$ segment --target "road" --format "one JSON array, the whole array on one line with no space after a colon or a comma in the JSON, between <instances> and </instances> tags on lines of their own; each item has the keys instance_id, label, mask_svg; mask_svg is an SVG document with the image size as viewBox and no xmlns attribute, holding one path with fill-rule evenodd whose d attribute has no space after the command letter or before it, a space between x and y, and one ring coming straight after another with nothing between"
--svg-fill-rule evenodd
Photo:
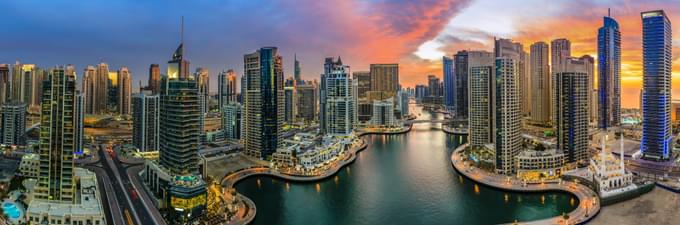
<instances>
[{"instance_id":1,"label":"road","mask_svg":"<svg viewBox=\"0 0 680 225\"><path fill-rule=\"evenodd\" d=\"M134 189L131 183L125 167L116 159L114 160L105 150L105 145L101 145L98 153L101 159L104 159L102 166L108 176L114 179L110 179L117 202L122 211L128 210L133 218L132 218L136 225L156 224L143 204L137 199L132 199L130 191L134 190L139 193L139 190Z\"/></svg>"}]
</instances>

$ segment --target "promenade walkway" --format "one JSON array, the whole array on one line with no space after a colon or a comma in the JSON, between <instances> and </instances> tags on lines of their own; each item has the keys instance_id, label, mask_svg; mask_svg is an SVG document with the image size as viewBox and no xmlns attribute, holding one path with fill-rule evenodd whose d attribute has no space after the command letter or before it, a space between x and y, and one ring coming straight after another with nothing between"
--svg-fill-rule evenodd
<instances>
[{"instance_id":1,"label":"promenade walkway","mask_svg":"<svg viewBox=\"0 0 680 225\"><path fill-rule=\"evenodd\" d=\"M547 219L509 224L530 224L534 225L553 224L582 224L586 223L596 216L600 209L600 203L596 193L586 186L576 183L568 181L563 181L556 183L530 184L525 184L519 180L510 177L488 172L470 165L464 158L463 151L468 144L460 146L454 150L451 156L451 160L452 164L457 171L464 176L476 182L492 187L504 190L516 192L537 192L558 191L570 193L576 196L579 200L579 205L575 210L569 213L567 221L561 216L552 217Z\"/></svg>"}]
</instances>

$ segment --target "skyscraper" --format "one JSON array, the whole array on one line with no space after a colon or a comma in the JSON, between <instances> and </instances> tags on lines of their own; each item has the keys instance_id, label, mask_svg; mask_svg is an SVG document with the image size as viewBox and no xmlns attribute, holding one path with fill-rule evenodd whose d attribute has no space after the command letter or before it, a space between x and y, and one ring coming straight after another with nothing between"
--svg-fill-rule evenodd
<instances>
[{"instance_id":1,"label":"skyscraper","mask_svg":"<svg viewBox=\"0 0 680 225\"><path fill-rule=\"evenodd\" d=\"M241 139L242 135L242 123L243 125L242 118L242 108L240 104L236 102L233 102L228 104L222 108L222 129L224 130L224 134L225 138L232 139Z\"/></svg>"},{"instance_id":2,"label":"skyscraper","mask_svg":"<svg viewBox=\"0 0 680 225\"><path fill-rule=\"evenodd\" d=\"M74 117L74 151L79 154L83 152L84 133L85 101L85 97L80 91L76 91L75 102L75 110L73 115ZM72 73L74 77L76 77L75 73Z\"/></svg>"},{"instance_id":3,"label":"skyscraper","mask_svg":"<svg viewBox=\"0 0 680 225\"><path fill-rule=\"evenodd\" d=\"M10 73L9 64L0 64L0 105L4 104L5 102L9 102L11 95L11 78Z\"/></svg>"},{"instance_id":4,"label":"skyscraper","mask_svg":"<svg viewBox=\"0 0 680 225\"><path fill-rule=\"evenodd\" d=\"M469 83L468 78L471 67L486 65L492 65L494 58L492 53L484 51L459 51L454 56L454 62L455 90L456 116L464 118L468 118L469 89L468 91ZM516 52L516 46L508 40L507 43L509 43L513 52ZM505 38L500 40L506 40Z\"/></svg>"},{"instance_id":5,"label":"skyscraper","mask_svg":"<svg viewBox=\"0 0 680 225\"><path fill-rule=\"evenodd\" d=\"M444 92L444 104L449 111L455 111L456 107L455 102L456 104L456 86L454 66L454 59L446 56L443 56L443 68Z\"/></svg>"},{"instance_id":6,"label":"skyscraper","mask_svg":"<svg viewBox=\"0 0 680 225\"><path fill-rule=\"evenodd\" d=\"M584 166L589 163L588 142L588 97L589 93L588 86L588 74L587 67L589 62L575 58L567 58L562 64L561 71L556 74L555 89L556 100L555 104L556 114L555 122L556 126L557 142L557 148L565 153L568 163L576 163L580 166Z\"/></svg>"},{"instance_id":7,"label":"skyscraper","mask_svg":"<svg viewBox=\"0 0 680 225\"><path fill-rule=\"evenodd\" d=\"M69 203L73 203L75 196L75 186L73 178L74 172L74 164L73 160L74 148L74 128L76 124L74 119L76 87L76 79L74 74L67 74L63 65L52 69L44 81L42 86L43 90L43 101L41 117L39 154L40 162L38 182L34 192L34 198L39 199Z\"/></svg>"},{"instance_id":8,"label":"skyscraper","mask_svg":"<svg viewBox=\"0 0 680 225\"><path fill-rule=\"evenodd\" d=\"M517 58L503 56L496 58L495 85L494 101L495 107L495 112L493 117L495 121L494 131L495 139L496 172L502 174L512 174L515 172L516 158L520 151L521 145L520 128L521 130L520 109L521 103L518 89L519 85L519 64Z\"/></svg>"},{"instance_id":9,"label":"skyscraper","mask_svg":"<svg viewBox=\"0 0 680 225\"><path fill-rule=\"evenodd\" d=\"M301 67L300 63L297 59L296 54L294 56L294 79L297 85L298 84L304 84L304 82L301 77Z\"/></svg>"},{"instance_id":10,"label":"skyscraper","mask_svg":"<svg viewBox=\"0 0 680 225\"><path fill-rule=\"evenodd\" d=\"M352 87L352 80L350 76L350 67L342 64L340 57L336 61L331 57L325 59L324 68L324 74L321 75L320 101L320 128L323 133L334 135L347 135L352 134L355 115L356 111L354 107L355 105Z\"/></svg>"},{"instance_id":11,"label":"skyscraper","mask_svg":"<svg viewBox=\"0 0 680 225\"><path fill-rule=\"evenodd\" d=\"M119 100L119 94L120 92L118 79L119 79L117 71L110 71L108 75L108 89L107 87L108 92L107 96L108 98L107 103L107 107L105 111L106 112L118 112L119 106L118 108Z\"/></svg>"},{"instance_id":12,"label":"skyscraper","mask_svg":"<svg viewBox=\"0 0 680 225\"><path fill-rule=\"evenodd\" d=\"M468 51L459 51L453 56L454 60L454 81L455 97L456 109L455 116L463 118L467 118L468 114L468 70L469 66L468 57Z\"/></svg>"},{"instance_id":13,"label":"skyscraper","mask_svg":"<svg viewBox=\"0 0 680 225\"><path fill-rule=\"evenodd\" d=\"M620 125L621 107L620 94L621 48L621 36L618 23L612 18L608 16L604 18L604 25L598 31L598 89L599 93L598 100L598 127L605 130L611 127L615 127Z\"/></svg>"},{"instance_id":14,"label":"skyscraper","mask_svg":"<svg viewBox=\"0 0 680 225\"><path fill-rule=\"evenodd\" d=\"M353 73L353 79L358 81L357 82L357 94L358 94L357 98L366 98L366 93L370 91L371 91L371 76L369 71L356 71L354 72Z\"/></svg>"},{"instance_id":15,"label":"skyscraper","mask_svg":"<svg viewBox=\"0 0 680 225\"><path fill-rule=\"evenodd\" d=\"M644 90L643 95L642 110L643 114L642 127L641 151L644 159L657 160L669 160L671 156L671 150L673 146L671 132L671 82L672 60L672 44L671 23L663 10L641 12L643 31L643 86Z\"/></svg>"},{"instance_id":16,"label":"skyscraper","mask_svg":"<svg viewBox=\"0 0 680 225\"><path fill-rule=\"evenodd\" d=\"M149 69L148 88L148 89L152 91L152 94L159 94L160 92L160 81L161 77L160 72L160 68L158 64L151 64Z\"/></svg>"},{"instance_id":17,"label":"skyscraper","mask_svg":"<svg viewBox=\"0 0 680 225\"><path fill-rule=\"evenodd\" d=\"M0 106L3 108L0 111L0 123L3 127L0 127L0 143L7 145L25 145L26 109L26 104L18 102L8 102Z\"/></svg>"},{"instance_id":18,"label":"skyscraper","mask_svg":"<svg viewBox=\"0 0 680 225\"><path fill-rule=\"evenodd\" d=\"M244 76L246 76L245 93L245 107L244 111L245 119L245 145L246 153L251 156L264 159L268 158L276 149L281 144L279 137L282 132L283 121L284 117L283 62L276 47L265 47L258 50L253 53L244 55Z\"/></svg>"},{"instance_id":19,"label":"skyscraper","mask_svg":"<svg viewBox=\"0 0 680 225\"><path fill-rule=\"evenodd\" d=\"M543 42L536 42L530 46L531 52L530 56L531 62L532 103L531 117L533 121L541 123L548 123L550 120L551 100L550 96L551 78L548 62L548 54L549 48L547 43Z\"/></svg>"},{"instance_id":20,"label":"skyscraper","mask_svg":"<svg viewBox=\"0 0 680 225\"><path fill-rule=\"evenodd\" d=\"M294 78L289 78L285 80L287 80L286 85L284 88L284 121L287 123L292 123L295 121L296 117L295 113L297 108L297 104L295 84Z\"/></svg>"},{"instance_id":21,"label":"skyscraper","mask_svg":"<svg viewBox=\"0 0 680 225\"><path fill-rule=\"evenodd\" d=\"M168 73L161 78L161 85L159 111L159 159L155 161L147 161L144 173L145 182L156 195L161 197L160 201L167 202L164 206L169 213L164 218L171 224L193 224L202 216L206 206L207 195L205 182L199 172L199 158L198 151L201 139L201 117L197 77L189 76L188 71L189 62L184 58L183 45L181 41L179 46L168 63Z\"/></svg>"},{"instance_id":22,"label":"skyscraper","mask_svg":"<svg viewBox=\"0 0 680 225\"><path fill-rule=\"evenodd\" d=\"M107 112L107 106L109 99L109 69L108 64L102 62L96 65L93 93L94 91L93 100L93 114L103 114Z\"/></svg>"},{"instance_id":23,"label":"skyscraper","mask_svg":"<svg viewBox=\"0 0 680 225\"><path fill-rule=\"evenodd\" d=\"M176 68L180 68L183 63L189 64L183 57L182 47L181 43L180 46L173 56L172 60L168 62L168 75L161 78L161 85L159 121L160 132L159 135L160 143L159 160L160 164L164 166L173 174L183 175L192 174L198 174L198 149L200 142L201 130L201 116L197 78L190 76L174 76L182 73L175 70Z\"/></svg>"},{"instance_id":24,"label":"skyscraper","mask_svg":"<svg viewBox=\"0 0 680 225\"><path fill-rule=\"evenodd\" d=\"M595 75L594 70L595 66L593 57L589 55L584 55L579 58L579 60L584 62L585 67L588 79L587 84L588 95L587 96L588 114L589 122L596 122L597 115L597 111L592 109L597 105L593 102L598 98L593 98L593 93L595 93L594 84Z\"/></svg>"},{"instance_id":25,"label":"skyscraper","mask_svg":"<svg viewBox=\"0 0 680 225\"><path fill-rule=\"evenodd\" d=\"M95 114L96 103L96 99L97 95L96 90L97 85L96 80L97 80L95 66L88 65L83 71L82 92L85 97L85 114Z\"/></svg>"},{"instance_id":26,"label":"skyscraper","mask_svg":"<svg viewBox=\"0 0 680 225\"><path fill-rule=\"evenodd\" d=\"M12 69L11 86L11 97L13 101L24 103L29 107L37 107L40 103L40 90L43 77L43 70L32 64L21 64L18 60Z\"/></svg>"},{"instance_id":27,"label":"skyscraper","mask_svg":"<svg viewBox=\"0 0 680 225\"><path fill-rule=\"evenodd\" d=\"M218 105L220 109L221 109L228 104L237 102L237 96L236 91L237 87L236 82L236 76L235 72L231 69L221 72L218 76Z\"/></svg>"},{"instance_id":28,"label":"skyscraper","mask_svg":"<svg viewBox=\"0 0 680 225\"><path fill-rule=\"evenodd\" d=\"M209 101L210 97L209 92L209 86L210 81L209 74L209 70L206 68L202 67L198 67L195 72L194 76L198 81L199 94L201 111L202 114L207 114L209 110Z\"/></svg>"},{"instance_id":29,"label":"skyscraper","mask_svg":"<svg viewBox=\"0 0 680 225\"><path fill-rule=\"evenodd\" d=\"M476 66L470 68L469 81L470 93L469 121L470 143L472 147L481 147L486 144L493 143L494 134L492 133L495 122L492 117L494 113L494 98L493 96L495 92L494 87L495 78L493 76L493 65L490 64L485 66Z\"/></svg>"},{"instance_id":30,"label":"skyscraper","mask_svg":"<svg viewBox=\"0 0 680 225\"><path fill-rule=\"evenodd\" d=\"M314 122L317 118L317 88L310 82L308 82L303 85L298 85L296 90L297 98L297 117L300 122L309 123Z\"/></svg>"},{"instance_id":31,"label":"skyscraper","mask_svg":"<svg viewBox=\"0 0 680 225\"><path fill-rule=\"evenodd\" d=\"M398 64L370 64L371 87L371 91L376 92L383 92L383 98L395 97L397 92L399 89L399 75Z\"/></svg>"},{"instance_id":32,"label":"skyscraper","mask_svg":"<svg viewBox=\"0 0 680 225\"><path fill-rule=\"evenodd\" d=\"M117 71L118 89L118 104L117 102L118 109L118 113L122 115L131 115L131 92L132 78L130 73L127 67L122 67Z\"/></svg>"},{"instance_id":33,"label":"skyscraper","mask_svg":"<svg viewBox=\"0 0 680 225\"><path fill-rule=\"evenodd\" d=\"M571 44L569 40L563 38L551 40L551 58L550 56L551 64L551 77L550 96L551 100L550 109L550 121L554 123L556 116L555 102L557 97L554 91L555 82L557 79L556 75L564 70L564 66L568 58L571 57Z\"/></svg>"},{"instance_id":34,"label":"skyscraper","mask_svg":"<svg viewBox=\"0 0 680 225\"><path fill-rule=\"evenodd\" d=\"M132 103L133 107L132 118L133 123L132 142L133 145L142 152L159 150L160 146L159 137L160 128L159 119L160 100L159 95L154 95L152 90L146 90L132 95Z\"/></svg>"}]
</instances>

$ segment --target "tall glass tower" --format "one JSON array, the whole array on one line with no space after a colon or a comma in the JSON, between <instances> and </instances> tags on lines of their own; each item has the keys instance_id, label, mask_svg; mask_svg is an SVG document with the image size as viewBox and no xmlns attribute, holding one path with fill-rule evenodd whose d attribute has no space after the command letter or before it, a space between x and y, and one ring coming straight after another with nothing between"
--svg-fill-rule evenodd
<instances>
[{"instance_id":1,"label":"tall glass tower","mask_svg":"<svg viewBox=\"0 0 680 225\"><path fill-rule=\"evenodd\" d=\"M644 90L642 100L643 122L642 120L643 129L641 143L641 150L645 159L666 161L670 159L670 150L672 146L671 125L671 80L672 46L671 25L670 21L663 10L641 12L643 28L643 86Z\"/></svg>"},{"instance_id":2,"label":"tall glass tower","mask_svg":"<svg viewBox=\"0 0 680 225\"><path fill-rule=\"evenodd\" d=\"M598 31L598 92L598 105L598 127L605 130L611 127L620 126L620 116L621 111L620 98L620 79L621 57L621 37L618 24L613 18L608 16L604 18L604 25Z\"/></svg>"},{"instance_id":3,"label":"tall glass tower","mask_svg":"<svg viewBox=\"0 0 680 225\"><path fill-rule=\"evenodd\" d=\"M264 47L253 53L244 55L244 76L246 76L245 91L245 106L244 110L245 124L245 143L246 153L251 156L265 159L275 152L277 148L282 142L279 141L279 137L282 133L284 114L283 62L276 47Z\"/></svg>"},{"instance_id":4,"label":"tall glass tower","mask_svg":"<svg viewBox=\"0 0 680 225\"><path fill-rule=\"evenodd\" d=\"M456 89L455 85L456 85L454 70L454 63L452 58L443 55L443 68L444 90L444 103L448 111L449 110L455 110L455 97Z\"/></svg>"}]
</instances>

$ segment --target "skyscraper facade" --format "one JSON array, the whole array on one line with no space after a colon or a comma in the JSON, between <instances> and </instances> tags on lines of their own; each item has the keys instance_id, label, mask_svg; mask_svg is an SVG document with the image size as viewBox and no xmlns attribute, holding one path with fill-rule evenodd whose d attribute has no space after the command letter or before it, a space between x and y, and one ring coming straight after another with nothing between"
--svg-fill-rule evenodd
<instances>
[{"instance_id":1,"label":"skyscraper facade","mask_svg":"<svg viewBox=\"0 0 680 225\"><path fill-rule=\"evenodd\" d=\"M443 70L442 75L443 73L444 87L444 104L449 111L456 111L455 105L456 101L456 83L454 69L454 59L450 57L443 56Z\"/></svg>"},{"instance_id":2,"label":"skyscraper facade","mask_svg":"<svg viewBox=\"0 0 680 225\"><path fill-rule=\"evenodd\" d=\"M247 154L253 157L261 158L265 159L271 156L282 142L279 140L282 130L284 116L283 63L276 47L264 47L253 53L244 55L244 75L247 76L245 103L244 113L245 117L245 146Z\"/></svg>"},{"instance_id":3,"label":"skyscraper facade","mask_svg":"<svg viewBox=\"0 0 680 225\"><path fill-rule=\"evenodd\" d=\"M671 131L671 82L672 60L672 42L671 23L663 10L641 12L643 31L643 87L644 89L642 101L642 128L641 150L643 158L653 160L669 160L671 156L671 150L673 147Z\"/></svg>"},{"instance_id":4,"label":"skyscraper facade","mask_svg":"<svg viewBox=\"0 0 680 225\"><path fill-rule=\"evenodd\" d=\"M548 123L550 120L551 100L550 95L551 97L551 77L549 69L548 54L549 48L547 43L543 42L536 42L530 46L531 69L532 93L532 103L531 117L533 121L541 123Z\"/></svg>"},{"instance_id":5,"label":"skyscraper facade","mask_svg":"<svg viewBox=\"0 0 680 225\"><path fill-rule=\"evenodd\" d=\"M0 127L0 143L7 145L25 145L26 113L26 104L18 102L8 102L2 105L1 104L0 117L0 123L3 127Z\"/></svg>"},{"instance_id":6,"label":"skyscraper facade","mask_svg":"<svg viewBox=\"0 0 680 225\"><path fill-rule=\"evenodd\" d=\"M133 125L132 138L132 143L140 152L152 151L156 151L160 149L159 135L160 129L159 115L160 105L160 99L159 95L154 95L152 90L146 90L132 95L132 103L133 107L132 116Z\"/></svg>"},{"instance_id":7,"label":"skyscraper facade","mask_svg":"<svg viewBox=\"0 0 680 225\"><path fill-rule=\"evenodd\" d=\"M73 159L75 142L74 139L75 116L74 118L76 87L76 79L74 74L66 73L64 66L60 66L52 69L44 80L42 87L43 89L40 134L39 158L40 162L38 182L34 192L34 198L67 203L73 203L75 198L74 167L74 163Z\"/></svg>"},{"instance_id":8,"label":"skyscraper facade","mask_svg":"<svg viewBox=\"0 0 680 225\"><path fill-rule=\"evenodd\" d=\"M350 76L350 67L342 64L340 57L336 61L331 57L325 59L324 68L324 73L321 77L320 100L320 128L323 133L334 135L347 135L352 134L355 115L356 111L354 107L355 105L352 87L352 80Z\"/></svg>"},{"instance_id":9,"label":"skyscraper facade","mask_svg":"<svg viewBox=\"0 0 680 225\"><path fill-rule=\"evenodd\" d=\"M399 89L399 75L398 64L370 64L371 87L371 91L376 92L382 92L383 98L395 97L397 92Z\"/></svg>"},{"instance_id":10,"label":"skyscraper facade","mask_svg":"<svg viewBox=\"0 0 680 225\"><path fill-rule=\"evenodd\" d=\"M284 88L284 121L287 123L291 123L295 122L296 116L295 112L297 111L297 103L295 86L293 85L289 85L291 86L286 85ZM294 78L290 78L291 81L294 81Z\"/></svg>"},{"instance_id":11,"label":"skyscraper facade","mask_svg":"<svg viewBox=\"0 0 680 225\"><path fill-rule=\"evenodd\" d=\"M296 55L294 55L294 79L297 85L298 84L303 84L304 82L301 77L301 65L299 61L297 59Z\"/></svg>"},{"instance_id":12,"label":"skyscraper facade","mask_svg":"<svg viewBox=\"0 0 680 225\"><path fill-rule=\"evenodd\" d=\"M498 57L496 60L494 104L495 104L495 111L494 115L495 123L494 130L495 140L496 172L500 174L514 174L517 154L519 154L521 146L521 139L520 135L521 123L521 113L520 108L521 104L519 96L519 64L517 58L507 57Z\"/></svg>"},{"instance_id":13,"label":"skyscraper facade","mask_svg":"<svg viewBox=\"0 0 680 225\"><path fill-rule=\"evenodd\" d=\"M492 65L494 58L492 53L484 51L459 51L453 56L454 62L455 90L456 116L464 118L468 118L469 89L468 91L469 83L468 78L471 67L486 65ZM508 42L513 52L517 52L516 46L508 40Z\"/></svg>"},{"instance_id":14,"label":"skyscraper facade","mask_svg":"<svg viewBox=\"0 0 680 225\"><path fill-rule=\"evenodd\" d=\"M160 92L160 78L161 80L160 68L158 64L151 64L149 68L148 89L152 91L152 94L159 94Z\"/></svg>"},{"instance_id":15,"label":"skyscraper facade","mask_svg":"<svg viewBox=\"0 0 680 225\"><path fill-rule=\"evenodd\" d=\"M110 87L109 80L109 68L108 64L102 62L96 65L95 76L94 82L95 82L93 90L94 94L93 96L94 98L92 103L93 105L93 114L102 114L107 113L107 109L109 98L109 85Z\"/></svg>"},{"instance_id":16,"label":"skyscraper facade","mask_svg":"<svg viewBox=\"0 0 680 225\"><path fill-rule=\"evenodd\" d=\"M615 127L620 125L621 104L620 99L620 92L621 50L621 36L618 23L612 18L608 16L604 18L604 25L598 31L598 89L599 93L598 100L598 127L605 130L611 127Z\"/></svg>"},{"instance_id":17,"label":"skyscraper facade","mask_svg":"<svg viewBox=\"0 0 680 225\"><path fill-rule=\"evenodd\" d=\"M566 156L567 162L576 164L583 167L589 163L588 150L588 85L588 76L587 65L589 62L575 58L569 58L562 62L562 71L556 74L555 88L556 98L555 104L556 112L555 125L556 123L557 147L559 150L563 151Z\"/></svg>"},{"instance_id":18,"label":"skyscraper facade","mask_svg":"<svg viewBox=\"0 0 680 225\"><path fill-rule=\"evenodd\" d=\"M3 103L9 102L11 95L11 81L10 68L9 64L0 64L0 105L5 104Z\"/></svg>"},{"instance_id":19,"label":"skyscraper facade","mask_svg":"<svg viewBox=\"0 0 680 225\"><path fill-rule=\"evenodd\" d=\"M594 68L595 70L594 58L589 55L584 55L579 58L584 64L588 79L587 84L588 96L587 94L588 116L588 121L594 123L596 122L597 115L597 111L592 108L597 106L594 102L597 98L593 98L593 93L595 93L594 83L595 77L595 73Z\"/></svg>"},{"instance_id":20,"label":"skyscraper facade","mask_svg":"<svg viewBox=\"0 0 680 225\"><path fill-rule=\"evenodd\" d=\"M198 81L199 93L201 112L204 115L208 113L209 109L209 102L210 98L209 91L209 86L210 80L209 75L209 71L208 69L203 67L198 67L195 72L194 76Z\"/></svg>"},{"instance_id":21,"label":"skyscraper facade","mask_svg":"<svg viewBox=\"0 0 680 225\"><path fill-rule=\"evenodd\" d=\"M222 108L222 130L223 128L225 138L232 139L241 139L242 127L243 122L242 121L242 108L240 104L236 102L233 102L228 104Z\"/></svg>"},{"instance_id":22,"label":"skyscraper facade","mask_svg":"<svg viewBox=\"0 0 680 225\"><path fill-rule=\"evenodd\" d=\"M237 96L236 92L237 88L236 81L237 80L235 72L231 69L221 72L218 76L218 105L220 109L221 109L228 104L237 102Z\"/></svg>"},{"instance_id":23,"label":"skyscraper facade","mask_svg":"<svg viewBox=\"0 0 680 225\"><path fill-rule=\"evenodd\" d=\"M76 91L75 102L75 110L73 115L74 117L74 151L78 154L82 154L83 151L84 133L85 101L85 97L83 93L79 91ZM73 76L76 77L76 75L73 71Z\"/></svg>"},{"instance_id":24,"label":"skyscraper facade","mask_svg":"<svg viewBox=\"0 0 680 225\"><path fill-rule=\"evenodd\" d=\"M118 113L122 115L131 115L131 93L132 77L127 67L122 67L117 71L118 89Z\"/></svg>"},{"instance_id":25,"label":"skyscraper facade","mask_svg":"<svg viewBox=\"0 0 680 225\"><path fill-rule=\"evenodd\" d=\"M495 93L494 87L495 77L493 77L493 65L491 64L486 66L479 66L471 67L469 76L470 88L469 126L470 138L470 145L473 147L481 147L486 144L493 143L494 134L492 132L495 124L493 119L494 109L493 101L494 102L493 94Z\"/></svg>"},{"instance_id":26,"label":"skyscraper facade","mask_svg":"<svg viewBox=\"0 0 680 225\"><path fill-rule=\"evenodd\" d=\"M370 91L371 89L371 76L369 71L356 71L354 72L353 73L353 78L358 81L356 82L358 83L357 88L358 98L364 98L366 97L366 93Z\"/></svg>"},{"instance_id":27,"label":"skyscraper facade","mask_svg":"<svg viewBox=\"0 0 680 225\"><path fill-rule=\"evenodd\" d=\"M297 98L297 117L300 122L309 123L316 121L317 117L317 88L310 82L308 82L303 85L298 85L296 90Z\"/></svg>"},{"instance_id":28,"label":"skyscraper facade","mask_svg":"<svg viewBox=\"0 0 680 225\"><path fill-rule=\"evenodd\" d=\"M554 91L555 82L557 79L557 74L563 71L567 60L571 55L571 42L568 40L563 38L551 40L551 58L550 56L551 64L551 77L550 96L551 100L550 109L550 121L554 123L556 116L556 110L554 102L555 102L557 97Z\"/></svg>"},{"instance_id":29,"label":"skyscraper facade","mask_svg":"<svg viewBox=\"0 0 680 225\"><path fill-rule=\"evenodd\" d=\"M97 79L96 74L96 70L94 66L88 65L83 71L83 75L82 86L81 90L85 97L85 114L95 114L96 103L96 81Z\"/></svg>"}]
</instances>

